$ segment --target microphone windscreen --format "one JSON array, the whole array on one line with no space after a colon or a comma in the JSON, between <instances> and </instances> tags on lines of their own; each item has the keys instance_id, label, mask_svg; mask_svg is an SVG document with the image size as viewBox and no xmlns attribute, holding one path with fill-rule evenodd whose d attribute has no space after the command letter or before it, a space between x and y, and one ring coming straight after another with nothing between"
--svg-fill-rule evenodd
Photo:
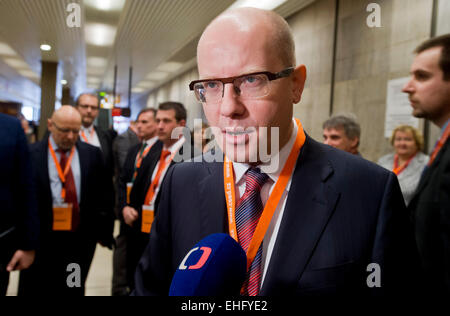
<instances>
[{"instance_id":1,"label":"microphone windscreen","mask_svg":"<svg viewBox=\"0 0 450 316\"><path fill-rule=\"evenodd\" d=\"M209 235L196 244L187 254L183 259L173 277L169 293L170 296L236 296L240 294L240 290L246 276L247 263L246 254L240 245L232 238L228 235L223 233Z\"/></svg>"}]
</instances>

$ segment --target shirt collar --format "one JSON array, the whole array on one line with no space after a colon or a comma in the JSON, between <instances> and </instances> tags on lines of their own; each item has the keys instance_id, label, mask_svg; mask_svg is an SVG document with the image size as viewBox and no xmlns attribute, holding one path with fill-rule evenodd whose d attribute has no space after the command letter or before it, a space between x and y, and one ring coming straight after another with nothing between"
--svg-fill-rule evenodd
<instances>
[{"instance_id":1,"label":"shirt collar","mask_svg":"<svg viewBox=\"0 0 450 316\"><path fill-rule=\"evenodd\" d=\"M82 125L81 126L81 130L85 133L87 132L90 136L91 131L93 131L93 123L91 126L87 127L87 128Z\"/></svg>"},{"instance_id":2,"label":"shirt collar","mask_svg":"<svg viewBox=\"0 0 450 316\"><path fill-rule=\"evenodd\" d=\"M294 128L288 142L284 145L282 149L271 158L269 162L261 164L258 166L261 170L261 172L266 173L271 179L275 184L278 179L285 164L288 158L295 141L297 135L298 127L294 119L293 120ZM243 163L233 162L233 166L235 175L235 183L239 183L242 179L244 175L250 167L250 165ZM290 180L286 189L289 190L290 184Z\"/></svg>"},{"instance_id":3,"label":"shirt collar","mask_svg":"<svg viewBox=\"0 0 450 316\"><path fill-rule=\"evenodd\" d=\"M151 146L155 144L158 139L158 138L159 137L155 136L149 139L144 141L148 146Z\"/></svg>"},{"instance_id":4,"label":"shirt collar","mask_svg":"<svg viewBox=\"0 0 450 316\"><path fill-rule=\"evenodd\" d=\"M185 142L185 138L183 135L180 139L168 148L167 148L171 153L172 154L179 151L179 150L184 143Z\"/></svg>"}]
</instances>

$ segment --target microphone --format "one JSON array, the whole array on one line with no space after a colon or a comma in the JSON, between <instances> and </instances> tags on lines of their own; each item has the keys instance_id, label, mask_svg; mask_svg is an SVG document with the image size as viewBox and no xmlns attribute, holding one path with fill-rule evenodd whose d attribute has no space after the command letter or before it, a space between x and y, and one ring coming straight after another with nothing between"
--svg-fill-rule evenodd
<instances>
[{"instance_id":1,"label":"microphone","mask_svg":"<svg viewBox=\"0 0 450 316\"><path fill-rule=\"evenodd\" d=\"M185 256L174 275L169 292L169 296L238 296L242 285L245 280L247 267L247 261L246 254L242 248L233 238L226 234L219 233L207 236L195 245Z\"/></svg>"}]
</instances>

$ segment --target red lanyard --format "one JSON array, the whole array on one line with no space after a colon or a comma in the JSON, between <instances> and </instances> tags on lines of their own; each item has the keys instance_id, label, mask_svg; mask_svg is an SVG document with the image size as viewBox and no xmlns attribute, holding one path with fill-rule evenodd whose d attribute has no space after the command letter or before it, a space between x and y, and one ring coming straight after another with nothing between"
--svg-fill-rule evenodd
<instances>
[{"instance_id":1,"label":"red lanyard","mask_svg":"<svg viewBox=\"0 0 450 316\"><path fill-rule=\"evenodd\" d=\"M446 124L448 125L447 126L442 135L438 141L432 153L429 161L427 165L430 166L436 157L440 150L447 140L450 134L450 122Z\"/></svg>"},{"instance_id":2,"label":"red lanyard","mask_svg":"<svg viewBox=\"0 0 450 316\"><path fill-rule=\"evenodd\" d=\"M397 175L399 175L402 171L406 169L409 164L416 155L417 153L408 159L408 161L401 166L398 165L398 162L399 158L397 154L395 154L394 159L393 169L392 171Z\"/></svg>"},{"instance_id":3,"label":"red lanyard","mask_svg":"<svg viewBox=\"0 0 450 316\"><path fill-rule=\"evenodd\" d=\"M64 172L63 172L60 164L56 156L55 152L51 143L50 138L48 142L49 150L56 166L57 171L60 179L62 183L61 197L65 202L66 192L65 187L66 177L71 167L71 163L75 152L75 147L72 147L70 155L65 167Z\"/></svg>"},{"instance_id":4,"label":"red lanyard","mask_svg":"<svg viewBox=\"0 0 450 316\"><path fill-rule=\"evenodd\" d=\"M262 242L271 220L284 191L293 172L297 159L306 137L299 119L295 119L298 128L295 142L286 162L262 213L247 251L247 269L251 265ZM235 187L233 165L231 161L225 156L224 167L224 181L225 197L227 208L230 235L238 242L238 238L235 217Z\"/></svg>"}]
</instances>

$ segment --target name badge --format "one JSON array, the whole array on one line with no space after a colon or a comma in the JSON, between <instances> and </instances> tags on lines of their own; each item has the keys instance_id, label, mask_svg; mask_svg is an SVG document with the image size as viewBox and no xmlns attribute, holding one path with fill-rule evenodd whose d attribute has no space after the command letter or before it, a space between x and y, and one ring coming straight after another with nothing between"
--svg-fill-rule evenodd
<instances>
[{"instance_id":1,"label":"name badge","mask_svg":"<svg viewBox=\"0 0 450 316\"><path fill-rule=\"evenodd\" d=\"M130 182L126 184L127 188L126 186L126 193L127 195L126 194L127 200L127 204L130 204L130 195L133 185L133 184L134 183Z\"/></svg>"},{"instance_id":2,"label":"name badge","mask_svg":"<svg viewBox=\"0 0 450 316\"><path fill-rule=\"evenodd\" d=\"M72 204L63 204L59 205L53 205L53 231L71 231L72 227Z\"/></svg>"},{"instance_id":3,"label":"name badge","mask_svg":"<svg viewBox=\"0 0 450 316\"><path fill-rule=\"evenodd\" d=\"M141 231L144 233L150 233L152 224L154 219L154 209L153 205L143 205L142 208L142 222Z\"/></svg>"}]
</instances>

